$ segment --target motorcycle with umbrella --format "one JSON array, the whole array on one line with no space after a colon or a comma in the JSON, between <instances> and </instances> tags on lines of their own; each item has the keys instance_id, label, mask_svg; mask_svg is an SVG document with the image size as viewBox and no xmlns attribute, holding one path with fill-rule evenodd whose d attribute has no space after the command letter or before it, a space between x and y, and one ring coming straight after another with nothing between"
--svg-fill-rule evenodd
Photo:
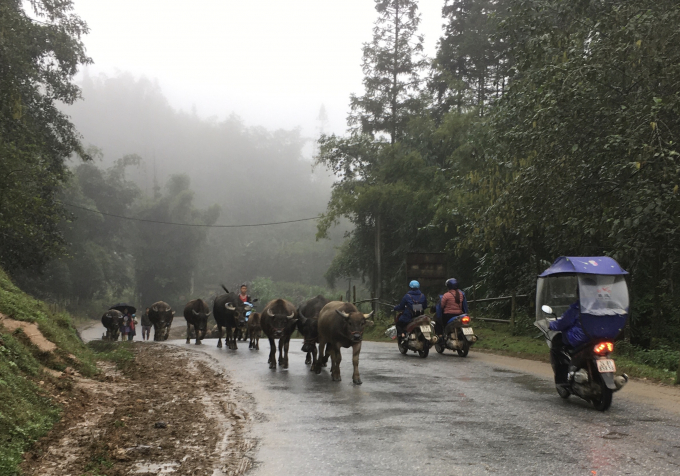
<instances>
[{"instance_id":1,"label":"motorcycle with umbrella","mask_svg":"<svg viewBox=\"0 0 680 476\"><path fill-rule=\"evenodd\" d=\"M613 393L624 387L628 379L626 374L615 376L616 366L611 354L614 349L614 340L622 331L629 315L629 295L625 276L629 274L613 259L608 257L560 257L538 277L536 295L536 319L534 325L540 329L550 350L551 360L558 394L565 399L572 394L592 403L597 410L604 411L611 406ZM571 322L570 328L561 330L563 326L558 323L558 316ZM569 337L580 336L580 343L576 346L570 345Z\"/></svg>"}]
</instances>

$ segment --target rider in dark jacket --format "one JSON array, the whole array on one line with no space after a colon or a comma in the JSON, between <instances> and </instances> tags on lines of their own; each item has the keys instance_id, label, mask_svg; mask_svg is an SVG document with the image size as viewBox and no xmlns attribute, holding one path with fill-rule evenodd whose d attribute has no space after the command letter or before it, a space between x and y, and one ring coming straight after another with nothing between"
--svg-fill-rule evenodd
<instances>
[{"instance_id":1,"label":"rider in dark jacket","mask_svg":"<svg viewBox=\"0 0 680 476\"><path fill-rule=\"evenodd\" d=\"M405 337L406 326L410 323L413 318L419 316L424 312L427 302L425 295L420 290L420 285L418 281L414 280L409 283L409 290L398 305L394 307L393 311L403 311L398 320L397 325L398 332L401 338Z\"/></svg>"}]
</instances>

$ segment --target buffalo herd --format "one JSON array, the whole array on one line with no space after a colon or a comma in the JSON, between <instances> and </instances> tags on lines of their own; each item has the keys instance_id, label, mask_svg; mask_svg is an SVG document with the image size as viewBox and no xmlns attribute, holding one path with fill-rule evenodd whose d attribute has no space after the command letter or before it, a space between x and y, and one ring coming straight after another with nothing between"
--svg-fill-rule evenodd
<instances>
[{"instance_id":1,"label":"buffalo herd","mask_svg":"<svg viewBox=\"0 0 680 476\"><path fill-rule=\"evenodd\" d=\"M213 315L217 326L218 338L217 347L222 348L223 328L226 347L236 351L238 338L249 338L249 349L259 350L259 340L262 334L269 340L270 348L268 363L270 369L276 369L277 365L284 369L289 367L288 353L291 336L297 329L303 337L302 351L306 353L305 364L311 364L310 370L318 374L331 358L331 376L333 381L340 381L341 348L352 348L353 384L362 384L358 367L364 329L374 324L370 319L373 313L363 315L351 302L331 301L320 295L297 306L284 299L275 299L266 304L261 313L253 312L253 304L241 301L236 293L230 292L223 286L225 293L215 297L211 311L209 306L203 299L196 299L187 303L183 312L187 325L187 345L191 342L192 328L196 344L200 344L206 335L209 315ZM148 316L155 330L154 341L167 341L175 312L166 302L158 301L149 308ZM102 318L102 322L107 329L107 338L113 338L119 327L119 320L123 317L119 311L109 310Z\"/></svg>"}]
</instances>

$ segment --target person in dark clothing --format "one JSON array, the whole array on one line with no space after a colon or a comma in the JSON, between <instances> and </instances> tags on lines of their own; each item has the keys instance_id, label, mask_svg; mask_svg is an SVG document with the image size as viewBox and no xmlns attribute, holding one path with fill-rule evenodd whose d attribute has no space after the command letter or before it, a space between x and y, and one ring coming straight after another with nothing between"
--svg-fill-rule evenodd
<instances>
[{"instance_id":1,"label":"person in dark clothing","mask_svg":"<svg viewBox=\"0 0 680 476\"><path fill-rule=\"evenodd\" d=\"M152 324L148 316L149 311L148 307L142 315L141 321L142 329L142 339L145 340L149 340L150 336L150 330L152 326Z\"/></svg>"},{"instance_id":2,"label":"person in dark clothing","mask_svg":"<svg viewBox=\"0 0 680 476\"><path fill-rule=\"evenodd\" d=\"M396 324L399 337L403 339L406 337L406 327L412 320L414 318L422 315L426 306L427 302L426 296L420 291L420 283L414 280L409 283L409 290L398 305L394 307L393 311L402 311L402 312L398 319Z\"/></svg>"}]
</instances>

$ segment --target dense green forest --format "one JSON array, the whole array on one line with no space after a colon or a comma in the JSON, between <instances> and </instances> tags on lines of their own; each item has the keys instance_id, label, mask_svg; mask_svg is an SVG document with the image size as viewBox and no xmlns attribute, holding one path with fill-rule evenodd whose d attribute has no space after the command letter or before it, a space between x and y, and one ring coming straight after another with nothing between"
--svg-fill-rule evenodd
<instances>
[{"instance_id":1,"label":"dense green forest","mask_svg":"<svg viewBox=\"0 0 680 476\"><path fill-rule=\"evenodd\" d=\"M73 79L78 67L90 63L80 39L88 27L71 12L72 2L32 2L46 22L29 20L19 0L1 4L3 32L0 67L0 264L30 292L71 301L122 298L179 302L192 295L208 296L220 281L230 285L260 277L310 285L343 283L351 277L385 300L398 297L405 288L405 256L408 251L447 252L449 270L467 287L475 285L477 297L532 292L536 275L560 255L614 256L631 274L632 305L630 335L633 344L645 347L678 346L680 314L674 288L680 274L679 207L680 63L680 4L671 0L448 0L442 2L443 30L433 57L425 57L416 0L377 0L373 39L363 47L364 88L350 97L347 134L320 136L313 175L310 164L300 158L305 141L296 130L268 131L243 125L238 118L207 120L173 110L155 83L126 76L86 78L79 86ZM314 216L323 211L321 220L271 227L222 230L121 221L111 215L203 225L281 221ZM102 212L98 214L63 205L67 203ZM75 105L60 110L56 102Z\"/></svg>"},{"instance_id":2,"label":"dense green forest","mask_svg":"<svg viewBox=\"0 0 680 476\"><path fill-rule=\"evenodd\" d=\"M417 2L406 0L376 0L377 19L372 42L363 47L364 93L350 98L349 130L345 136L322 136L317 162L331 168L339 177L317 235L324 236L339 217L347 217L356 226L329 269L330 278L353 273L367 277L377 295L397 297L404 288L406 251L448 251L450 271L467 286L477 285L477 296L532 292L536 276L560 255L613 256L632 274L631 342L645 346L678 346L680 314L673 284L679 279L678 201L680 140L680 4L672 0L627 2L608 0L448 0L443 6L444 29L435 57L423 62Z\"/></svg>"}]
</instances>

